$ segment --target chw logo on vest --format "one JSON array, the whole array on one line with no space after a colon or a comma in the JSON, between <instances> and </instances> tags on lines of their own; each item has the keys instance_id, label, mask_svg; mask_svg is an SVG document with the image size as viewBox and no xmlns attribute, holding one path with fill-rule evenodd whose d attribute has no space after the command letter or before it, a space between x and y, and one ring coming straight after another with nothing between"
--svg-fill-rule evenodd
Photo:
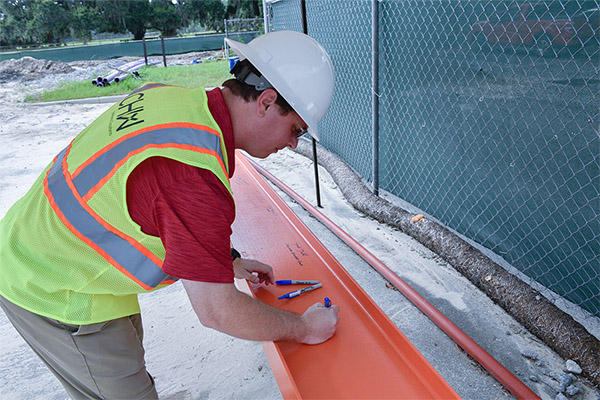
<instances>
[{"instance_id":1,"label":"chw logo on vest","mask_svg":"<svg viewBox=\"0 0 600 400\"><path fill-rule=\"evenodd\" d=\"M118 104L118 109L113 114L118 113L115 120L118 125L116 132L123 130L144 122L144 120L141 115L144 110L143 104L141 103L144 98L144 93L137 93L124 99ZM112 128L109 133L112 134Z\"/></svg>"}]
</instances>

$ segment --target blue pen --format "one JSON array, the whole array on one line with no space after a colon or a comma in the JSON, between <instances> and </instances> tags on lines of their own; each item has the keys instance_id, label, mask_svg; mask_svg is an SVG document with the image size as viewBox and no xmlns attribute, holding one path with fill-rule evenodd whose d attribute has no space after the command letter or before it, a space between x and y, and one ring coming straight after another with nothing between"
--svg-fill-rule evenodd
<instances>
[{"instance_id":1,"label":"blue pen","mask_svg":"<svg viewBox=\"0 0 600 400\"><path fill-rule=\"evenodd\" d=\"M324 306L327 308L329 308L331 305L332 304L330 299L327 297L325 297L324 302Z\"/></svg>"},{"instance_id":2,"label":"blue pen","mask_svg":"<svg viewBox=\"0 0 600 400\"><path fill-rule=\"evenodd\" d=\"M309 285L318 284L319 282L320 281L312 280L277 280L276 283L278 285L297 285L295 284Z\"/></svg>"},{"instance_id":3,"label":"blue pen","mask_svg":"<svg viewBox=\"0 0 600 400\"><path fill-rule=\"evenodd\" d=\"M293 298L300 295L300 294L320 288L323 285L320 283L307 287L291 292L285 294L279 297L278 299L288 299Z\"/></svg>"}]
</instances>

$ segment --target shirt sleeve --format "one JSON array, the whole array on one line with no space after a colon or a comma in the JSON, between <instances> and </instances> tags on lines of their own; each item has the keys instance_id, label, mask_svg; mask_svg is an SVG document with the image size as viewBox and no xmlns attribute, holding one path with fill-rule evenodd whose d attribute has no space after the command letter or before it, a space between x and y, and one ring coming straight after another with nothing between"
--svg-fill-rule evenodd
<instances>
[{"instance_id":1,"label":"shirt sleeve","mask_svg":"<svg viewBox=\"0 0 600 400\"><path fill-rule=\"evenodd\" d=\"M167 274L176 278L198 281L218 283L232 283L234 277L230 244L231 226L235 216L234 202L227 189L212 172L184 164L167 158L153 157L140 164L132 173L128 182L127 202L132 219L139 224L144 232L160 237L166 250L166 254L162 269Z\"/></svg>"}]
</instances>

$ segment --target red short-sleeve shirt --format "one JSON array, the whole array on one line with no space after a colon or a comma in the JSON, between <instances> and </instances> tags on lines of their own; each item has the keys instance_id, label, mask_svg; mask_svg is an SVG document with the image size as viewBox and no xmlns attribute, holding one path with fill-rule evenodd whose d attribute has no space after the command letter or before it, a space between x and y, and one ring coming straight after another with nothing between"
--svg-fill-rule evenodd
<instances>
[{"instance_id":1,"label":"red short-sleeve shirt","mask_svg":"<svg viewBox=\"0 0 600 400\"><path fill-rule=\"evenodd\" d=\"M234 203L228 191L212 172L191 166L171 159L160 157L152 157L139 164L130 175L127 184L127 204L131 218L140 225L144 233L160 237L166 250L163 271L173 277L190 280L217 283L232 283L234 277L230 247L231 225L235 217ZM235 144L229 111L219 88L207 92L209 109L222 132L227 150L230 178L233 174L235 164L234 155Z\"/></svg>"}]
</instances>

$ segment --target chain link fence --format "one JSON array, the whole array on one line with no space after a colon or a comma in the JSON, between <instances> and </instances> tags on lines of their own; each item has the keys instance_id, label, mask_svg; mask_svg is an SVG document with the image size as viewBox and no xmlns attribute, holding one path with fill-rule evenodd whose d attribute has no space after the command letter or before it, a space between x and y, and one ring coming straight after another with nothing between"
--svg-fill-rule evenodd
<instances>
[{"instance_id":1,"label":"chain link fence","mask_svg":"<svg viewBox=\"0 0 600 400\"><path fill-rule=\"evenodd\" d=\"M259 17L254 18L238 19L224 19L224 26L225 32L230 33L249 32L253 32L264 31L264 19Z\"/></svg>"},{"instance_id":2,"label":"chain link fence","mask_svg":"<svg viewBox=\"0 0 600 400\"><path fill-rule=\"evenodd\" d=\"M600 1L470 1L460 0L417 1L379 0L379 29L379 187L425 211L447 226L493 251L523 274L599 318L600 314L600 51ZM337 74L333 104L321 124L321 144L342 158L367 180L373 182L371 0L312 0L306 2L308 33L319 41L330 54ZM302 30L300 0L285 0L268 3L272 30Z\"/></svg>"}]
</instances>

